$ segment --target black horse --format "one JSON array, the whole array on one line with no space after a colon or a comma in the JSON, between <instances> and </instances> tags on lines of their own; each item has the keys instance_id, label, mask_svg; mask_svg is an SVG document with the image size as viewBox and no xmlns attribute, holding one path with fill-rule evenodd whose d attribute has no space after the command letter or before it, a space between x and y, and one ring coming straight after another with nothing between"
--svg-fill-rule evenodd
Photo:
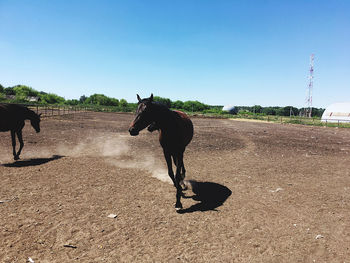
<instances>
[{"instance_id":1,"label":"black horse","mask_svg":"<svg viewBox=\"0 0 350 263\"><path fill-rule=\"evenodd\" d=\"M138 102L138 106L135 119L130 126L129 131L132 136L138 135L140 131L148 126L148 131L159 130L159 140L162 147L168 168L168 173L174 184L177 190L176 195L176 202L175 207L177 210L183 208L180 200L182 193L182 187L185 188L183 181L186 172L183 161L183 157L185 149L192 139L193 135L193 126L192 122L186 114L180 111L174 111L159 103L153 102L153 93L150 98L142 99L137 94ZM175 177L172 167L172 158L176 167L176 172Z\"/></svg>"},{"instance_id":2,"label":"black horse","mask_svg":"<svg viewBox=\"0 0 350 263\"><path fill-rule=\"evenodd\" d=\"M28 119L32 122L30 123L37 133L40 132L40 116L33 111L24 106L15 104L0 104L0 132L8 131L12 132L11 133L14 160L18 160L24 145L22 135L22 130L25 124L25 120ZM20 148L16 154L16 134L20 143Z\"/></svg>"}]
</instances>

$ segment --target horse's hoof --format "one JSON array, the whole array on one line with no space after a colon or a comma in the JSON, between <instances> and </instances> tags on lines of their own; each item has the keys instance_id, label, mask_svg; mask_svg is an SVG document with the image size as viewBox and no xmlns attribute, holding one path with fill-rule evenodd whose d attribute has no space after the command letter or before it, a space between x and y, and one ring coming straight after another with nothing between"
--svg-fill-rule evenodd
<instances>
[{"instance_id":1,"label":"horse's hoof","mask_svg":"<svg viewBox=\"0 0 350 263\"><path fill-rule=\"evenodd\" d=\"M181 203L179 202L180 203L176 203L175 206L176 211L178 211L182 209L183 207Z\"/></svg>"},{"instance_id":2,"label":"horse's hoof","mask_svg":"<svg viewBox=\"0 0 350 263\"><path fill-rule=\"evenodd\" d=\"M182 182L181 180L180 185L182 189L182 191L184 191L188 190L188 188L186 184L185 184L183 180Z\"/></svg>"},{"instance_id":3,"label":"horse's hoof","mask_svg":"<svg viewBox=\"0 0 350 263\"><path fill-rule=\"evenodd\" d=\"M14 160L19 160L20 159L19 156L16 156L15 155Z\"/></svg>"}]
</instances>

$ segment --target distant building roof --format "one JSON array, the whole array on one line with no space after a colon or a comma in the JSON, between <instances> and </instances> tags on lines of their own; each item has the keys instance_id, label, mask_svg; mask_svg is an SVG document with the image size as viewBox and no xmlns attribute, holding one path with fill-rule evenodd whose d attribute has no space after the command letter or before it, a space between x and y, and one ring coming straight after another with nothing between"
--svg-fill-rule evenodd
<instances>
[{"instance_id":1,"label":"distant building roof","mask_svg":"<svg viewBox=\"0 0 350 263\"><path fill-rule=\"evenodd\" d=\"M38 102L40 98L41 97L35 96L28 96L27 99L28 101L33 102Z\"/></svg>"},{"instance_id":2,"label":"distant building roof","mask_svg":"<svg viewBox=\"0 0 350 263\"><path fill-rule=\"evenodd\" d=\"M29 96L25 98L27 99L26 100L30 102L37 102L41 99L40 98L39 96ZM6 95L5 98L10 100L14 100L16 99L16 95Z\"/></svg>"},{"instance_id":3,"label":"distant building roof","mask_svg":"<svg viewBox=\"0 0 350 263\"><path fill-rule=\"evenodd\" d=\"M6 95L5 98L8 99L14 100L16 97L15 95Z\"/></svg>"}]
</instances>

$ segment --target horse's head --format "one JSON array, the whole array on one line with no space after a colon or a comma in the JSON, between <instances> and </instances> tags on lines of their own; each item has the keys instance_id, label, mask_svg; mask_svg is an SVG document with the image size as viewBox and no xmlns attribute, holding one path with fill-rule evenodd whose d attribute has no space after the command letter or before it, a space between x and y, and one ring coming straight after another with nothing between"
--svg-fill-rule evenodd
<instances>
[{"instance_id":1,"label":"horse's head","mask_svg":"<svg viewBox=\"0 0 350 263\"><path fill-rule=\"evenodd\" d=\"M129 131L130 135L135 136L139 134L139 132L145 128L153 122L154 115L153 110L152 104L153 100L153 94L151 94L150 98L142 99L141 99L139 95L137 95L138 103L138 107L136 112L136 116L134 120L131 124L129 128Z\"/></svg>"},{"instance_id":2,"label":"horse's head","mask_svg":"<svg viewBox=\"0 0 350 263\"><path fill-rule=\"evenodd\" d=\"M39 114L39 115L33 112L34 113L30 120L32 126L38 134L39 131L40 133L40 118L41 114Z\"/></svg>"}]
</instances>

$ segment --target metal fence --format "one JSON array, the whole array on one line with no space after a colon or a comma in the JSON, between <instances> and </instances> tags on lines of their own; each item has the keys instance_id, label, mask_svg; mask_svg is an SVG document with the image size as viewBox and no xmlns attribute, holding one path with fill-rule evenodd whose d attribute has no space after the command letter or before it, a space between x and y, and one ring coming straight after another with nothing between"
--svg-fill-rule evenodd
<instances>
[{"instance_id":1,"label":"metal fence","mask_svg":"<svg viewBox=\"0 0 350 263\"><path fill-rule=\"evenodd\" d=\"M291 117L283 116L274 116L252 115L234 115L233 118L240 119L238 118L248 119L252 119L269 122L281 123L298 124L303 125L320 126L333 127L346 128L350 128L350 124L348 120L338 119L340 120L329 120L321 121L321 118L309 118L297 116L289 116Z\"/></svg>"},{"instance_id":2,"label":"metal fence","mask_svg":"<svg viewBox=\"0 0 350 263\"><path fill-rule=\"evenodd\" d=\"M71 106L63 106L59 105L55 106L35 105L24 105L44 117L57 116L65 115L68 114L72 114L80 112L88 112L87 108L83 107Z\"/></svg>"},{"instance_id":3,"label":"metal fence","mask_svg":"<svg viewBox=\"0 0 350 263\"><path fill-rule=\"evenodd\" d=\"M325 126L329 126L346 127L350 127L350 123L349 119L345 120L346 119L323 119L321 122L325 124Z\"/></svg>"}]
</instances>

